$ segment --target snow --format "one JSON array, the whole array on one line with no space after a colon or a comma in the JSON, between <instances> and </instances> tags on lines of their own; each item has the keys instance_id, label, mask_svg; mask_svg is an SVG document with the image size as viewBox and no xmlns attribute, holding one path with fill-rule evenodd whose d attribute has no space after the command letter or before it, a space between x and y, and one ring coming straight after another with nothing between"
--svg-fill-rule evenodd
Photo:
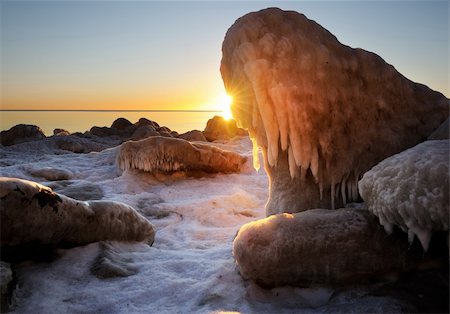
<instances>
[{"instance_id":1,"label":"snow","mask_svg":"<svg viewBox=\"0 0 450 314\"><path fill-rule=\"evenodd\" d=\"M425 251L427 250L433 231L449 230L449 140L435 140L424 142L412 148L383 160L364 175L359 184L359 188L369 210L379 217L380 222L388 233L392 232L394 224L407 233L411 243L416 235L418 237Z\"/></svg>"},{"instance_id":2,"label":"snow","mask_svg":"<svg viewBox=\"0 0 450 314\"><path fill-rule=\"evenodd\" d=\"M426 137L448 117L449 102L447 98L423 85L412 82L403 76L376 54L360 49L356 49L343 45L328 31L315 22L296 12L269 8L240 17L228 30L222 45L221 73L226 90L233 98L232 113L239 125L247 129L257 145L263 149L266 168L273 168L275 173L284 159L288 160L290 178L305 177L310 171L321 192L326 191L333 209L335 204L335 198L342 196L347 201L357 200L357 182L361 175L379 161L414 145ZM286 204L272 204L269 199L269 212L274 213L293 210Z\"/></svg>"},{"instance_id":3,"label":"snow","mask_svg":"<svg viewBox=\"0 0 450 314\"><path fill-rule=\"evenodd\" d=\"M216 311L236 311L248 313L333 312L373 312L383 309L392 312L400 308L399 302L391 298L370 296L365 289L356 288L338 292L325 288L302 289L289 287L265 290L239 276L232 253L232 242L239 228L244 224L264 217L264 203L267 198L268 180L264 171L257 172L251 169L239 174L216 174L199 178L172 176L158 176L132 169L122 173L116 164L117 148L86 154L60 153L56 148L27 154L26 143L19 147L2 147L0 163L2 176L16 177L36 181L45 185L68 182L75 186L88 184L100 186L104 195L102 200L117 201L130 205L151 221L156 231L154 244L117 242L98 242L70 249L59 250L59 257L50 263L23 262L14 266L19 276L14 296L15 313L63 313L86 312L111 313L208 313ZM32 177L28 169L61 168L74 174L70 181L46 181L41 177ZM251 158L252 146L249 138L237 138L228 142L214 144L220 148L234 151ZM123 276L103 278L95 269L99 256L106 256ZM114 254L102 253L106 245ZM37 147L39 143L28 143L30 149Z\"/></svg>"}]
</instances>

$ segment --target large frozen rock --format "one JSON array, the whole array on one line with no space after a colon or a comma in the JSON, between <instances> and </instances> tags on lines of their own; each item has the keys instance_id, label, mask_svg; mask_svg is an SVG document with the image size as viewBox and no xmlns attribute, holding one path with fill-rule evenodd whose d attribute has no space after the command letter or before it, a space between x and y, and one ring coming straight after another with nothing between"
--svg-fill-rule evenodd
<instances>
[{"instance_id":1,"label":"large frozen rock","mask_svg":"<svg viewBox=\"0 0 450 314\"><path fill-rule=\"evenodd\" d=\"M0 215L1 233L0 242L2 247L37 245L64 245L75 246L103 240L134 241L144 241L151 244L154 240L155 232L151 223L129 206L122 203L109 201L93 201L87 202L75 200L54 192L49 188L35 182L12 178L1 177L0 182Z\"/></svg>"},{"instance_id":2,"label":"large frozen rock","mask_svg":"<svg viewBox=\"0 0 450 314\"><path fill-rule=\"evenodd\" d=\"M449 225L449 140L437 140L435 141L427 141L405 151L390 157L384 160L365 173L359 184L361 195L370 211L375 214L388 233L392 232L394 224L407 233L411 242L416 234L426 251L433 231L449 231Z\"/></svg>"},{"instance_id":3,"label":"large frozen rock","mask_svg":"<svg viewBox=\"0 0 450 314\"><path fill-rule=\"evenodd\" d=\"M220 116L215 116L208 120L205 129L203 133L205 137L208 141L223 140L228 140L236 136L246 136L247 132L242 129L237 127L236 121L232 119L226 120Z\"/></svg>"},{"instance_id":4,"label":"large frozen rock","mask_svg":"<svg viewBox=\"0 0 450 314\"><path fill-rule=\"evenodd\" d=\"M219 172L226 173L239 172L246 161L246 158L236 153L220 149L207 144L191 143L186 140L159 136L160 137L153 137L138 141L130 141L122 144L119 151L117 159L119 167L123 170L134 169L138 169L149 172L199 171L210 173L215 173Z\"/></svg>"},{"instance_id":5,"label":"large frozen rock","mask_svg":"<svg viewBox=\"0 0 450 314\"><path fill-rule=\"evenodd\" d=\"M242 276L266 287L283 286L287 285L298 286L328 285L358 283L379 276L384 273L407 270L415 264L413 256L409 256L408 242L386 234L373 215L366 210L344 209L335 210L315 209L293 214L279 214L246 224L239 231L233 243L233 253Z\"/></svg>"},{"instance_id":6,"label":"large frozen rock","mask_svg":"<svg viewBox=\"0 0 450 314\"><path fill-rule=\"evenodd\" d=\"M296 12L271 8L248 14L238 19L227 31L222 48L221 74L227 91L233 98L232 112L239 125L247 129L251 137L262 150L266 169L270 177L270 191L269 200L266 207L268 214L299 211L319 207L332 208L358 198L357 183L360 176L378 162L394 154L413 146L422 141L449 116L449 104L447 98L423 85L408 80L376 54L360 49L354 49L340 43L332 34L315 22Z\"/></svg>"},{"instance_id":7,"label":"large frozen rock","mask_svg":"<svg viewBox=\"0 0 450 314\"><path fill-rule=\"evenodd\" d=\"M0 132L0 144L7 146L14 145L20 143L31 141L39 140L45 138L45 134L43 132L38 126L32 125L19 124L14 126L8 130Z\"/></svg>"}]
</instances>

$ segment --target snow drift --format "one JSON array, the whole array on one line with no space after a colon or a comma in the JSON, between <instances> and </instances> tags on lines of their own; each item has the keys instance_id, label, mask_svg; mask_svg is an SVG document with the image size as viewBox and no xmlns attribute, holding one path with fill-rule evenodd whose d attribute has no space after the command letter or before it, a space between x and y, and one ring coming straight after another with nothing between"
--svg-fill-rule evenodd
<instances>
[{"instance_id":1,"label":"snow drift","mask_svg":"<svg viewBox=\"0 0 450 314\"><path fill-rule=\"evenodd\" d=\"M329 32L315 22L296 12L271 8L248 14L238 19L227 31L222 48L221 74L227 91L233 97L232 112L238 123L249 131L250 135L262 149L265 167L271 179L270 197L266 208L268 214L283 212L295 212L318 207L332 208L358 197L357 183L360 176L378 162L422 141L448 117L449 104L447 98L423 85L408 80L376 54L360 49L354 49L342 44Z\"/></svg>"},{"instance_id":2,"label":"snow drift","mask_svg":"<svg viewBox=\"0 0 450 314\"><path fill-rule=\"evenodd\" d=\"M13 178L4 178L0 179L1 247L10 246L44 244L57 245L62 244L71 246L84 245L88 243L103 240L136 241L144 241L153 244L155 232L151 223L131 207L122 203L109 201L92 201L88 202L78 201L56 193L49 188L35 182Z\"/></svg>"},{"instance_id":3,"label":"snow drift","mask_svg":"<svg viewBox=\"0 0 450 314\"><path fill-rule=\"evenodd\" d=\"M365 173L359 184L361 195L371 212L378 216L380 222L388 233L392 232L394 224L407 233L411 243L416 235L426 251L433 231L449 230L449 140L440 140L438 141L426 141L412 148L383 160L369 171Z\"/></svg>"},{"instance_id":4,"label":"snow drift","mask_svg":"<svg viewBox=\"0 0 450 314\"><path fill-rule=\"evenodd\" d=\"M210 173L215 173L219 172L226 173L239 172L245 163L247 158L233 152L227 151L205 144L195 143L191 143L185 140L165 137L153 137L138 141L130 141L121 145L117 159L117 163L122 170L134 169L138 169L149 172L199 171Z\"/></svg>"}]
</instances>

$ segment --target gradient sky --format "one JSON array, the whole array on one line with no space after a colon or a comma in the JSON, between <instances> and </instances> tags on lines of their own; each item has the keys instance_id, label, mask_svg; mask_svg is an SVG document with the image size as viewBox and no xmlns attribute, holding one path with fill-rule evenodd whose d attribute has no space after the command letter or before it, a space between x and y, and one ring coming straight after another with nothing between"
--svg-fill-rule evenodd
<instances>
[{"instance_id":1,"label":"gradient sky","mask_svg":"<svg viewBox=\"0 0 450 314\"><path fill-rule=\"evenodd\" d=\"M228 28L239 17L249 12L273 6L300 12L329 30L344 44L375 52L411 80L425 84L449 97L448 75L449 69L449 2L445 1L269 1L200 1L194 2L118 1L7 1L1 0L1 109L194 109L220 109L217 98L225 92L219 70L221 55L221 43Z\"/></svg>"}]
</instances>

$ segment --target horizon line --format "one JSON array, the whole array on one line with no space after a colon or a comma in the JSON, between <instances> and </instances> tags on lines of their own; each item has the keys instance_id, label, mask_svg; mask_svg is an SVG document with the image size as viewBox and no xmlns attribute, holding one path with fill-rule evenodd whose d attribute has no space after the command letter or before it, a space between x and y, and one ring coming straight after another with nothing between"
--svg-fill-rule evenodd
<instances>
[{"instance_id":1,"label":"horizon line","mask_svg":"<svg viewBox=\"0 0 450 314\"><path fill-rule=\"evenodd\" d=\"M120 109L116 110L108 109L0 109L0 112L11 112L15 111L22 112L39 112L37 111L46 112L224 112L221 110L199 110L177 109L156 109L138 110Z\"/></svg>"}]
</instances>

